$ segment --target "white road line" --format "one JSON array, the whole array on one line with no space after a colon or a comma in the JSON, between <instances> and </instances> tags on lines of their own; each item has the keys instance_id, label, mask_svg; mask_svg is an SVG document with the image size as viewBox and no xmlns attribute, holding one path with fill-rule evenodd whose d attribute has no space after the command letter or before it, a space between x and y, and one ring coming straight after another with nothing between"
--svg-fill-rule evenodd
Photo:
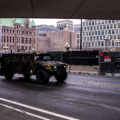
<instances>
[{"instance_id":1,"label":"white road line","mask_svg":"<svg viewBox=\"0 0 120 120\"><path fill-rule=\"evenodd\" d=\"M79 119L78 119L70 117L60 114L53 112L42 109L31 106L24 104L14 101L3 98L0 98L0 100L6 102L16 105L27 108L33 110L44 113L55 116L61 118L69 120L81 120Z\"/></svg>"},{"instance_id":2,"label":"white road line","mask_svg":"<svg viewBox=\"0 0 120 120\"><path fill-rule=\"evenodd\" d=\"M6 108L8 108L21 113L34 117L39 119L46 120L50 120L50 119L43 117L40 116L26 111L18 109L14 107L13 107L3 104L0 103L0 106L2 106Z\"/></svg>"}]
</instances>

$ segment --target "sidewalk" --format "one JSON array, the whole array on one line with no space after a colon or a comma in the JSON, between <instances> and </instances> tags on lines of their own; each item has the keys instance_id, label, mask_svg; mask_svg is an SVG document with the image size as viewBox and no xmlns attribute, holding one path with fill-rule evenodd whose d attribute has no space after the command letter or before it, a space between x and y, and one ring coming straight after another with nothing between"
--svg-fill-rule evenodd
<instances>
[{"instance_id":1,"label":"sidewalk","mask_svg":"<svg viewBox=\"0 0 120 120\"><path fill-rule=\"evenodd\" d=\"M80 65L72 65L71 68L70 73L79 74L87 74L94 75L98 75L98 66L94 66ZM69 66L67 71L69 72Z\"/></svg>"},{"instance_id":2,"label":"sidewalk","mask_svg":"<svg viewBox=\"0 0 120 120\"><path fill-rule=\"evenodd\" d=\"M72 65L71 68L70 73L75 74L79 74L92 75L99 75L98 72L98 66L94 66L80 65ZM116 73L112 74L110 73L106 73L105 76L113 77L117 77L120 78L120 73ZM67 71L69 72L69 66Z\"/></svg>"}]
</instances>

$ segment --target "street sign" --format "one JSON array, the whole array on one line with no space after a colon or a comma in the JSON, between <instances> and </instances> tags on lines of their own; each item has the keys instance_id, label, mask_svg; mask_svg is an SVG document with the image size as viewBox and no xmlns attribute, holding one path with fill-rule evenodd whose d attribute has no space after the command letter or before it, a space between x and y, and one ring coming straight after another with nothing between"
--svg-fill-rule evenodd
<instances>
[{"instance_id":1,"label":"street sign","mask_svg":"<svg viewBox=\"0 0 120 120\"><path fill-rule=\"evenodd\" d=\"M104 56L104 62L111 62L111 56Z\"/></svg>"}]
</instances>

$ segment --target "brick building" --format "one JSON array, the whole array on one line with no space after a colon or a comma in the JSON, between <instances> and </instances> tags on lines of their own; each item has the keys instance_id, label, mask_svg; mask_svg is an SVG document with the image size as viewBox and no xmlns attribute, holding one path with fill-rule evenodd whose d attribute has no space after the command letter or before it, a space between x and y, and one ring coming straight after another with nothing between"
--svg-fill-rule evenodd
<instances>
[{"instance_id":1,"label":"brick building","mask_svg":"<svg viewBox=\"0 0 120 120\"><path fill-rule=\"evenodd\" d=\"M71 31L65 30L58 30L58 31L52 26L38 26L39 29L42 30L41 34L37 34L39 33L36 28L34 21L30 21L29 19L17 18L11 18L7 19L0 19L0 49L2 50L6 50L8 51L17 52L18 50L22 50L27 52L36 51L46 52L49 51L65 51L65 45L66 43L70 44L71 49L75 50L77 45L76 38L76 33ZM49 27L49 31L48 29ZM53 30L54 28L54 32Z\"/></svg>"},{"instance_id":2,"label":"brick building","mask_svg":"<svg viewBox=\"0 0 120 120\"><path fill-rule=\"evenodd\" d=\"M71 49L75 49L76 48L76 44L75 40L76 34L75 32L65 31L66 30L61 30L59 31L53 32L49 32L48 31L47 36L49 40L49 47L50 51L65 51L66 49L65 50L65 45L66 43L70 44Z\"/></svg>"},{"instance_id":3,"label":"brick building","mask_svg":"<svg viewBox=\"0 0 120 120\"><path fill-rule=\"evenodd\" d=\"M44 36L40 36L36 35L36 40L35 47L35 51L39 51L44 52L50 51L50 43L49 38Z\"/></svg>"},{"instance_id":4,"label":"brick building","mask_svg":"<svg viewBox=\"0 0 120 120\"><path fill-rule=\"evenodd\" d=\"M12 18L8 19L0 19L0 23L1 27L0 26L1 32L0 34L1 38L0 43L0 47L2 50L7 49L8 49L8 51L18 52L16 51L21 50L30 51L35 50L35 43L36 45L35 37L36 33L34 21L30 21L29 19L22 19L24 18L18 19L19 18L15 19Z\"/></svg>"}]
</instances>

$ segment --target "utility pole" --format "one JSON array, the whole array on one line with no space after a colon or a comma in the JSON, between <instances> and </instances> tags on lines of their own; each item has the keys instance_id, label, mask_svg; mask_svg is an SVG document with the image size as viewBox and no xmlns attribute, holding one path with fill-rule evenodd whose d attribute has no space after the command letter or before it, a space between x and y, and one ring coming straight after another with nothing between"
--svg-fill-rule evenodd
<instances>
[{"instance_id":1,"label":"utility pole","mask_svg":"<svg viewBox=\"0 0 120 120\"><path fill-rule=\"evenodd\" d=\"M81 26L80 24L80 51L82 51L82 18L80 21Z\"/></svg>"}]
</instances>

